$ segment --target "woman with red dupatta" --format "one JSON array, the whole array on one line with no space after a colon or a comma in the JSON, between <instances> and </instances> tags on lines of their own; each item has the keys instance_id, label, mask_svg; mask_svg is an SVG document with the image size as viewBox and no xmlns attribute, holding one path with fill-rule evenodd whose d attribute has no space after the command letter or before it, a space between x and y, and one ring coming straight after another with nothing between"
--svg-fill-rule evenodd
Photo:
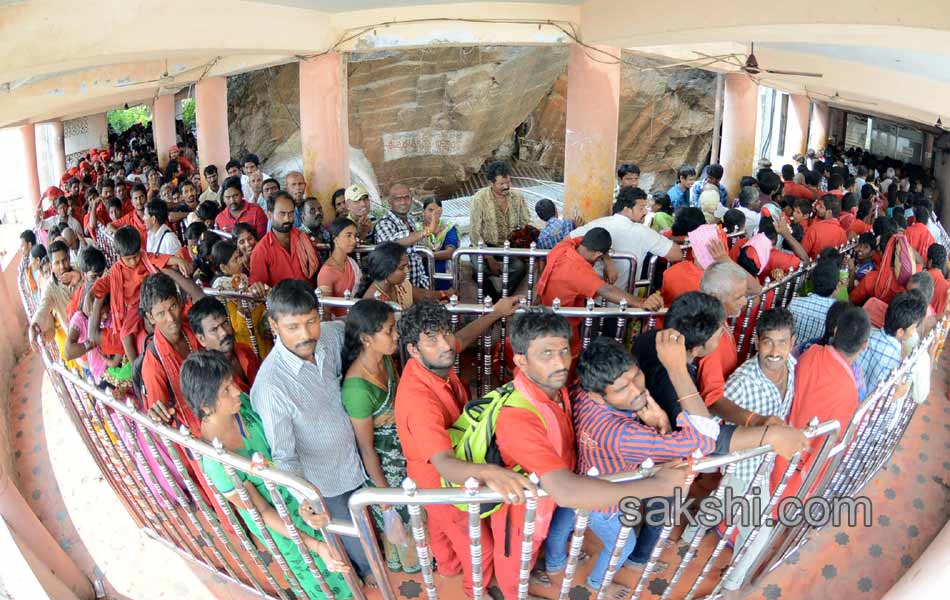
<instances>
[{"instance_id":1,"label":"woman with red dupatta","mask_svg":"<svg viewBox=\"0 0 950 600\"><path fill-rule=\"evenodd\" d=\"M913 249L905 236L901 234L895 234L889 240L880 264L880 268L870 271L850 293L850 301L856 305L862 305L871 298L876 298L887 304L897 295L905 291L907 282L911 275L919 271L920 267L915 258Z\"/></svg>"}]
</instances>

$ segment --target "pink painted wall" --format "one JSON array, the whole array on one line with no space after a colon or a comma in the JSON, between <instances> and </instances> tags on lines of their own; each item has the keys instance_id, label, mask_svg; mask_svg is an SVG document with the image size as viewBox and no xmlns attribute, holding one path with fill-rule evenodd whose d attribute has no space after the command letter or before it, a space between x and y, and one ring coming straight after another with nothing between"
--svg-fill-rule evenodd
<instances>
[{"instance_id":1,"label":"pink painted wall","mask_svg":"<svg viewBox=\"0 0 950 600\"><path fill-rule=\"evenodd\" d=\"M744 175L752 175L755 153L755 138L757 115L758 85L744 74L725 74L723 121L721 140L720 163L724 169L723 183L726 187L731 197L737 197L739 190L739 182Z\"/></svg>"},{"instance_id":2,"label":"pink painted wall","mask_svg":"<svg viewBox=\"0 0 950 600\"><path fill-rule=\"evenodd\" d=\"M28 124L18 127L22 140L24 161L25 181L24 198L27 199L32 207L39 206L40 200L40 191L37 164L35 129L34 124Z\"/></svg>"},{"instance_id":3,"label":"pink painted wall","mask_svg":"<svg viewBox=\"0 0 950 600\"><path fill-rule=\"evenodd\" d=\"M342 54L329 53L311 60L299 62L300 110L300 125L302 156L309 193L319 199L326 215L334 214L329 198L335 189L348 186L350 181L348 156L349 150L346 75L346 61Z\"/></svg>"},{"instance_id":4,"label":"pink painted wall","mask_svg":"<svg viewBox=\"0 0 950 600\"><path fill-rule=\"evenodd\" d=\"M197 137L199 168L202 172L206 166L213 164L217 166L219 174L219 181L223 181L226 164L230 158L227 106L227 82L225 77L208 77L198 82L195 87Z\"/></svg>"},{"instance_id":5,"label":"pink painted wall","mask_svg":"<svg viewBox=\"0 0 950 600\"><path fill-rule=\"evenodd\" d=\"M168 152L170 147L176 144L175 119L175 95L165 95L156 97L152 107L153 119L152 123L155 147L158 155L160 167L164 168L168 161Z\"/></svg>"},{"instance_id":6,"label":"pink painted wall","mask_svg":"<svg viewBox=\"0 0 950 600\"><path fill-rule=\"evenodd\" d=\"M619 105L621 70L619 61L613 64L607 56L599 54L592 58L593 51L572 43L569 50L565 153L565 218L573 218L575 211L588 220L609 214L613 200L619 120ZM604 46L599 48L613 56L620 57L620 49Z\"/></svg>"}]
</instances>

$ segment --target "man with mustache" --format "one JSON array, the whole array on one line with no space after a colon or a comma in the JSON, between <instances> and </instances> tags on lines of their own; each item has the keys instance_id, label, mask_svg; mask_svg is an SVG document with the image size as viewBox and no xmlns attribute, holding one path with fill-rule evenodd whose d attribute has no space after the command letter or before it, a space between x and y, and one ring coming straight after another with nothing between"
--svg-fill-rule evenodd
<instances>
[{"instance_id":1,"label":"man with mustache","mask_svg":"<svg viewBox=\"0 0 950 600\"><path fill-rule=\"evenodd\" d=\"M514 381L496 392L516 394L532 406L533 410L504 405L498 413L495 438L504 468L513 469L519 466L522 473L536 475L550 496L539 499L537 505L531 563L548 534L556 506L599 511L616 505L625 497L632 496L643 498L673 495L675 487L682 486L687 469L661 469L653 478L625 483L613 483L575 473L575 438L571 415L571 405L566 386L572 360L570 348L571 327L565 318L547 309L529 309L513 318L510 336L517 370ZM505 504L489 518L494 544L492 556L496 578L505 598L517 598L525 512L524 504Z\"/></svg>"},{"instance_id":2,"label":"man with mustache","mask_svg":"<svg viewBox=\"0 0 950 600\"><path fill-rule=\"evenodd\" d=\"M249 279L251 284L262 282L272 287L287 279L296 279L308 281L312 287L316 287L316 278L320 265L316 250L310 238L294 226L296 209L293 196L285 191L280 191L267 198L268 213L272 224L271 230L261 237L251 254Z\"/></svg>"},{"instance_id":3,"label":"man with mustache","mask_svg":"<svg viewBox=\"0 0 950 600\"><path fill-rule=\"evenodd\" d=\"M497 161L490 164L486 174L490 185L478 191L472 199L470 216L471 220L470 237L474 247L481 240L488 247L502 247L509 238L511 233L529 224L531 220L523 194L519 191L511 189L511 169L505 162ZM485 257L486 269L484 284L485 295L495 299L501 296L501 292L489 276L501 276L502 260L491 256ZM525 262L517 258L511 258L509 262L509 272L507 288L508 296L516 289L526 274L527 268Z\"/></svg>"},{"instance_id":4,"label":"man with mustache","mask_svg":"<svg viewBox=\"0 0 950 600\"><path fill-rule=\"evenodd\" d=\"M208 296L196 302L188 313L188 323L198 342L205 349L219 351L227 357L231 363L235 382L242 392L246 393L250 391L260 366L261 361L249 345L236 342L234 331L224 304L216 298Z\"/></svg>"},{"instance_id":5,"label":"man with mustache","mask_svg":"<svg viewBox=\"0 0 950 600\"><path fill-rule=\"evenodd\" d=\"M249 201L245 198L240 179L235 177L229 177L222 183L222 199L226 208L219 213L215 220L215 227L228 233L232 231L236 223L241 222L247 223L254 227L258 238L265 236L268 218L263 209L253 201Z\"/></svg>"},{"instance_id":6,"label":"man with mustache","mask_svg":"<svg viewBox=\"0 0 950 600\"><path fill-rule=\"evenodd\" d=\"M262 363L250 392L252 406L260 416L275 466L311 482L321 493L332 518L350 520L348 505L349 497L364 484L366 478L352 426L341 400L341 352L343 347L344 321L321 322L312 283L298 279L284 279L271 290L267 303L268 321L275 336L274 347ZM359 575L365 579L372 577L370 567L358 538L343 536L341 540ZM292 225L294 207L292 197L287 193L280 201L279 213ZM255 247L255 254L264 242ZM275 220L274 231L280 225Z\"/></svg>"}]
</instances>

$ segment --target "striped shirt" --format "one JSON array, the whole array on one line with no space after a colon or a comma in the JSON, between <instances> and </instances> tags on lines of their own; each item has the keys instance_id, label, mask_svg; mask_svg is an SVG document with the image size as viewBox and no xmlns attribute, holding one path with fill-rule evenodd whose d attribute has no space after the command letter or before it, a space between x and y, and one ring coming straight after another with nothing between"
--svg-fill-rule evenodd
<instances>
[{"instance_id":1,"label":"striped shirt","mask_svg":"<svg viewBox=\"0 0 950 600\"><path fill-rule=\"evenodd\" d=\"M344 409L341 398L341 357L344 323L340 321L321 323L321 334L314 353L315 364L301 359L283 345L277 336L273 348L260 367L250 394L253 408L261 416L266 438L271 447L272 459L276 466L304 478L317 487L324 496L335 497L360 487L366 480L351 423Z\"/></svg>"},{"instance_id":2,"label":"striped shirt","mask_svg":"<svg viewBox=\"0 0 950 600\"><path fill-rule=\"evenodd\" d=\"M763 416L775 416L785 420L787 419L795 393L794 376L796 360L789 354L786 365L787 370L786 393L782 396L778 388L762 370L757 356L753 356L744 362L732 375L726 383L725 396L739 407ZM764 457L760 456L745 460L736 464L735 476L745 481L750 481L754 478L755 472Z\"/></svg>"},{"instance_id":3,"label":"striped shirt","mask_svg":"<svg viewBox=\"0 0 950 600\"><path fill-rule=\"evenodd\" d=\"M888 334L883 329L873 329L870 335L867 347L860 355L858 361L863 372L867 391L874 391L894 370L900 366L902 359L902 344L897 338Z\"/></svg>"},{"instance_id":4,"label":"striped shirt","mask_svg":"<svg viewBox=\"0 0 950 600\"><path fill-rule=\"evenodd\" d=\"M825 331L825 323L828 311L837 299L833 297L824 297L815 293L811 293L806 296L793 298L788 307L795 319L795 333L796 343L803 344L823 336Z\"/></svg>"},{"instance_id":5,"label":"striped shirt","mask_svg":"<svg viewBox=\"0 0 950 600\"><path fill-rule=\"evenodd\" d=\"M658 463L689 456L697 447L705 456L715 449L716 439L700 433L689 420L702 417L691 417L684 411L679 413L672 434L660 435L655 429L644 424L632 413L614 408L609 405L595 401L578 387L572 390L572 408L578 451L578 473L587 473L593 466L603 475L632 471L648 458Z\"/></svg>"}]
</instances>

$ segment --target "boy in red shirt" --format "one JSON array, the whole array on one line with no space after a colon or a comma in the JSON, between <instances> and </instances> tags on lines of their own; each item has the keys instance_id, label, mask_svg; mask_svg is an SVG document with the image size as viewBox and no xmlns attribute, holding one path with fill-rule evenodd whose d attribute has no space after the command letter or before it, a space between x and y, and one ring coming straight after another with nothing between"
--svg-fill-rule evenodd
<instances>
[{"instance_id":1,"label":"boy in red shirt","mask_svg":"<svg viewBox=\"0 0 950 600\"><path fill-rule=\"evenodd\" d=\"M144 253L141 249L142 239L133 227L126 226L117 231L114 238L115 247L120 257L112 266L107 274L98 279L91 290L96 299L89 317L90 340L94 343L100 343L100 325L103 305L108 295L113 323L126 355L130 362L134 361L138 354L137 338L144 333L144 324L138 310L142 283L148 275L161 272L186 285L193 269L191 265L179 258L166 255Z\"/></svg>"},{"instance_id":2,"label":"boy in red shirt","mask_svg":"<svg viewBox=\"0 0 950 600\"><path fill-rule=\"evenodd\" d=\"M913 208L915 223L909 226L904 230L904 234L911 246L922 258L926 258L930 246L935 243L933 236L927 226L931 217L930 209L925 205L919 204Z\"/></svg>"}]
</instances>

